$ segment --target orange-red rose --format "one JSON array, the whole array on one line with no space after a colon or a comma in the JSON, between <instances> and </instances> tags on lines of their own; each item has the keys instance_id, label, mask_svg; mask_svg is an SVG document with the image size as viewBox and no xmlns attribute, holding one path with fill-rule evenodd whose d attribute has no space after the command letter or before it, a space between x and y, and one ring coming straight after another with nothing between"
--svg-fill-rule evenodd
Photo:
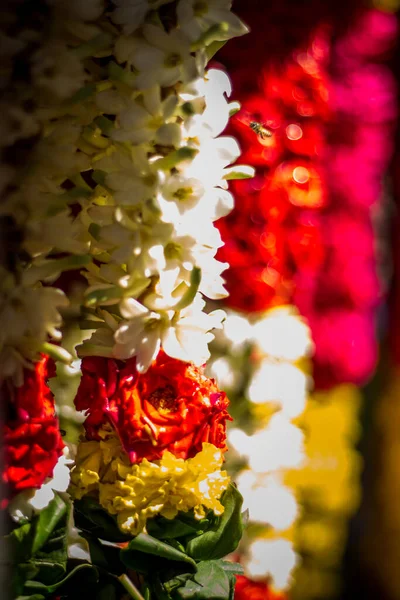
<instances>
[{"instance_id":1,"label":"orange-red rose","mask_svg":"<svg viewBox=\"0 0 400 600\"><path fill-rule=\"evenodd\" d=\"M24 375L24 382L22 386L16 388L5 384L2 391L2 395L6 402L5 422L3 440L4 446L4 468L2 479L7 485L8 499L23 490L30 488L39 488L47 478L52 476L54 468L63 449L64 445L59 429L58 419L56 418L53 395L47 384L47 379L54 374L54 363L44 356L40 361L35 364L32 370L26 369ZM8 501L3 501L3 506Z\"/></svg>"},{"instance_id":2,"label":"orange-red rose","mask_svg":"<svg viewBox=\"0 0 400 600\"><path fill-rule=\"evenodd\" d=\"M149 370L144 374L137 374L134 358L125 362L99 357L87 357L82 360L82 379L75 401L76 409L88 411L85 424L88 439L98 439L98 430L107 423L114 427L132 463L139 462L144 458L158 460L166 449L176 456L184 459L192 457L201 450L203 441L225 450L226 430L226 420L230 419L227 410L229 402L224 392L219 391L214 380L205 376L202 368L171 358L161 351Z\"/></svg>"}]
</instances>

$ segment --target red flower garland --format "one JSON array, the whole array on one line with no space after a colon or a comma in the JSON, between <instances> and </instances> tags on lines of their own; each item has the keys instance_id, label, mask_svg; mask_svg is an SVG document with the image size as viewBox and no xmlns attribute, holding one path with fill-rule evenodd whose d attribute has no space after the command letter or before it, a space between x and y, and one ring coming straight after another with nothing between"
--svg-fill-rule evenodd
<instances>
[{"instance_id":1,"label":"red flower garland","mask_svg":"<svg viewBox=\"0 0 400 600\"><path fill-rule=\"evenodd\" d=\"M396 17L376 10L361 9L348 30L339 28L339 20L327 2L325 7L313 2L298 7L299 13L292 19L293 4L284 2L272 7L260 18L254 2L246 8L254 44L232 43L225 57L232 75L234 90L243 107L232 121L230 131L239 139L244 161L256 167L256 178L233 183L236 205L234 211L218 223L225 246L219 252L219 258L232 266L225 274L229 293L228 306L248 313L264 311L276 305L294 303L309 321L315 343L314 376L316 388L328 388L343 382L363 383L374 370L377 352L375 325L377 307L382 297L382 285L378 278L376 252L371 207L376 205L381 192L381 178L389 157L396 110L392 76L379 61L392 44L396 33ZM267 132L256 135L252 122L260 123ZM307 27L302 31L299 23L307 17ZM261 35L261 28L268 26L267 39ZM292 15L290 21L282 19L285 12ZM333 30L338 41L330 43ZM238 65L232 65L232 51Z\"/></svg>"},{"instance_id":2,"label":"red flower garland","mask_svg":"<svg viewBox=\"0 0 400 600\"><path fill-rule=\"evenodd\" d=\"M25 369L23 386L17 388L4 386L2 392L7 402L7 408L6 421L4 429L4 460L5 466L2 478L8 488L8 500L20 491L32 488L40 488L47 478L51 476L64 447L59 428L58 420L56 416L53 395L47 384L48 378L55 375L55 365L48 357L44 357L31 369ZM3 506L8 503L5 499Z\"/></svg>"},{"instance_id":3,"label":"red flower garland","mask_svg":"<svg viewBox=\"0 0 400 600\"><path fill-rule=\"evenodd\" d=\"M134 358L125 362L98 357L87 357L82 360L82 377L75 401L76 409L88 411L85 423L87 439L99 439L99 429L108 423L114 427L132 463L139 462L144 458L152 461L160 458L166 449L179 458L191 458L201 450L203 441L225 450L226 421L231 419L226 410L229 404L226 394L218 389L214 380L206 377L202 368L171 358L161 351L147 373L137 374Z\"/></svg>"}]
</instances>

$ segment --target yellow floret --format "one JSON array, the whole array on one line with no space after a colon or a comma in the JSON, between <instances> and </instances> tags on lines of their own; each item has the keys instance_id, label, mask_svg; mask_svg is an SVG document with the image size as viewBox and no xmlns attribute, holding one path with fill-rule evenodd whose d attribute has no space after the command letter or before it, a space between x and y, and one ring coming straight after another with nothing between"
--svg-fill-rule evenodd
<instances>
[{"instance_id":1,"label":"yellow floret","mask_svg":"<svg viewBox=\"0 0 400 600\"><path fill-rule=\"evenodd\" d=\"M205 516L206 509L211 509L217 515L222 515L224 508L219 499L228 486L230 479L226 472L221 470L223 459L223 453L212 444L203 443L202 451L191 459L183 460L166 451L160 460L151 462L145 459L139 464L131 465L117 438L107 432L101 441L80 442L76 459L76 466L72 473L70 493L77 499L88 493L96 493L100 504L111 514L116 515L119 527L122 531L135 535L145 530L147 520L159 514L168 519L173 519L179 511L187 512L193 509L196 518L200 519Z\"/></svg>"}]
</instances>

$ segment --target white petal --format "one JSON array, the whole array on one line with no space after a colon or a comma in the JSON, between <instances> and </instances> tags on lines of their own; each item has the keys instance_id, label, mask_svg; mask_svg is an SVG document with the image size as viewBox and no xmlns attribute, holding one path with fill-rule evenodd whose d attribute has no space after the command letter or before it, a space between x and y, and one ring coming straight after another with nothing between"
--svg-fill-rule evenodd
<instances>
[{"instance_id":1,"label":"white petal","mask_svg":"<svg viewBox=\"0 0 400 600\"><path fill-rule=\"evenodd\" d=\"M148 314L148 310L140 303L136 300L132 298L126 298L121 301L120 306L121 315L126 319L130 319Z\"/></svg>"}]
</instances>

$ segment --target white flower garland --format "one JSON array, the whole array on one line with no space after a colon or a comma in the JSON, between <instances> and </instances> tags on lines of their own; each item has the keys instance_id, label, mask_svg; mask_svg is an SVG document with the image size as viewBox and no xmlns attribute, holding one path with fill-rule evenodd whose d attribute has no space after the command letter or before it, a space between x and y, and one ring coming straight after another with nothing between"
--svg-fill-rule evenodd
<instances>
[{"instance_id":1,"label":"white flower garland","mask_svg":"<svg viewBox=\"0 0 400 600\"><path fill-rule=\"evenodd\" d=\"M228 433L229 447L246 465L235 478L239 489L244 498L244 507L248 509L250 523L264 527L256 536L249 535L242 545L242 562L247 576L255 580L271 578L274 587L279 590L288 589L292 581L292 572L298 562L292 531L300 515L296 492L285 483L285 473L302 468L305 462L304 447L304 435L295 421L305 410L311 380L300 367L301 362L312 353L313 347L309 328L293 306L284 306L267 311L261 319L252 322L234 313L229 313L225 323L224 331L218 334L216 344L228 345L234 355L247 344L251 348L254 364L251 368L251 376L244 394L257 416L258 408L270 415L266 426L262 418L256 430L249 434L239 428L240 422L234 424ZM226 357L220 357L210 364L210 371L217 379L219 384L234 389L242 384L237 380L239 375Z\"/></svg>"},{"instance_id":2,"label":"white flower garland","mask_svg":"<svg viewBox=\"0 0 400 600\"><path fill-rule=\"evenodd\" d=\"M221 71L214 69L206 72L207 50L211 44L246 32L246 28L229 11L231 2L212 2L194 3L189 14L183 2L118 2L111 19L124 27L124 34L114 39L114 51L117 62L109 63L109 79L101 83L90 98L91 107L97 114L86 138L98 151L92 153L91 164L96 185L92 195L84 205L79 218L90 233L90 252L97 262L89 265L85 274L90 284L85 303L92 310L86 327L97 330L78 350L79 356L96 355L125 359L136 356L138 372L146 371L162 347L166 353L175 358L200 365L209 358L208 344L213 338L212 329L222 327L223 311L205 312L203 296L216 299L226 295L221 274L227 265L216 260L215 255L222 242L213 222L233 209L233 199L227 188L229 178L252 176L252 169L229 166L238 158L240 151L234 138L220 136L237 104L227 102L231 89L228 77ZM154 9L169 4L175 26L168 29ZM200 30L198 39L193 39L194 23Z\"/></svg>"}]
</instances>

